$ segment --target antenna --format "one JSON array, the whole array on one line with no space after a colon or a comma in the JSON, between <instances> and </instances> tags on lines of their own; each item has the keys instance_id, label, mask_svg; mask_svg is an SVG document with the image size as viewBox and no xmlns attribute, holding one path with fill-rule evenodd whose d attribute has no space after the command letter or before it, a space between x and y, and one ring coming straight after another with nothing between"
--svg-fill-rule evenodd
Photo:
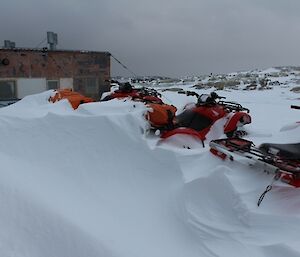
<instances>
[{"instance_id":1,"label":"antenna","mask_svg":"<svg viewBox=\"0 0 300 257\"><path fill-rule=\"evenodd\" d=\"M47 32L47 41L49 45L49 49L52 50L56 50L56 46L58 43L58 41L57 34L53 32Z\"/></svg>"}]
</instances>

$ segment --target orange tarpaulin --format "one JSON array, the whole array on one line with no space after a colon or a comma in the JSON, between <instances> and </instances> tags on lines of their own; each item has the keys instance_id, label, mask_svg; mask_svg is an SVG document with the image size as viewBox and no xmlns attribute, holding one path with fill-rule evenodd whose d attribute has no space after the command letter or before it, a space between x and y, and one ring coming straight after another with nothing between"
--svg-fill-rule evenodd
<instances>
[{"instance_id":1,"label":"orange tarpaulin","mask_svg":"<svg viewBox=\"0 0 300 257\"><path fill-rule=\"evenodd\" d=\"M80 104L85 103L94 102L94 100L93 99L82 95L69 89L60 89L62 90L57 90L56 94L52 97L49 98L49 101L54 103L63 99L68 99L73 108L73 109L77 109Z\"/></svg>"},{"instance_id":2,"label":"orange tarpaulin","mask_svg":"<svg viewBox=\"0 0 300 257\"><path fill-rule=\"evenodd\" d=\"M157 128L171 126L173 125L173 120L175 116L177 109L175 106L171 105L164 104L151 103L146 105L152 109L152 110L148 112L146 119L147 118L148 119L152 126Z\"/></svg>"}]
</instances>

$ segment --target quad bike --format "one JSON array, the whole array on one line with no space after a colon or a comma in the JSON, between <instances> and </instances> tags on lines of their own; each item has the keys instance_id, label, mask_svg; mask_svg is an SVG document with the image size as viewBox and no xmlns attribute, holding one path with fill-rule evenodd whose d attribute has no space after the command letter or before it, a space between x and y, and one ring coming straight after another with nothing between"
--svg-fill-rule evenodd
<instances>
[{"instance_id":1,"label":"quad bike","mask_svg":"<svg viewBox=\"0 0 300 257\"><path fill-rule=\"evenodd\" d=\"M220 96L213 92L209 95L205 94L200 95L195 92L189 91L179 91L178 93L197 97L197 103L192 105L188 105L182 113L175 117L173 124L173 129L165 131L161 134L161 138L166 139L175 135L182 134L192 136L196 138L202 142L202 146L204 147L204 141L207 135L213 128L217 121L223 119L224 123L223 125L222 134L226 134L228 137L232 137L238 134L244 133L238 129L246 124L251 123L251 118L248 109L235 102L224 101L220 99L226 98Z\"/></svg>"},{"instance_id":2,"label":"quad bike","mask_svg":"<svg viewBox=\"0 0 300 257\"><path fill-rule=\"evenodd\" d=\"M154 89L145 87L139 88L135 88L128 82L124 83L116 83L119 85L117 90L105 96L101 101L106 101L114 99L129 99L133 101L143 102L149 110L144 117L149 121L151 131L155 131L157 130L161 131L168 130L173 128L173 120L175 116L177 109L174 105L165 104L161 99L161 94Z\"/></svg>"},{"instance_id":3,"label":"quad bike","mask_svg":"<svg viewBox=\"0 0 300 257\"><path fill-rule=\"evenodd\" d=\"M227 160L233 161L237 160L248 163L251 166L255 167L273 175L273 182L269 185L261 196L258 202L258 207L266 194L266 193L272 189L272 184L277 180L279 180L295 187L300 187L300 143L285 144L263 143L257 148L252 141L246 140L238 137L236 138L229 138L213 140L210 143L210 152L224 160L229 159ZM300 109L298 106L290 106L295 109Z\"/></svg>"},{"instance_id":4,"label":"quad bike","mask_svg":"<svg viewBox=\"0 0 300 257\"><path fill-rule=\"evenodd\" d=\"M145 87L139 88L135 88L128 82L122 83L116 82L118 85L118 89L105 96L101 101L106 101L114 99L120 99L129 98L136 101L151 102L159 103L163 103L164 102L160 99L161 95L162 94L158 93L155 89Z\"/></svg>"}]
</instances>

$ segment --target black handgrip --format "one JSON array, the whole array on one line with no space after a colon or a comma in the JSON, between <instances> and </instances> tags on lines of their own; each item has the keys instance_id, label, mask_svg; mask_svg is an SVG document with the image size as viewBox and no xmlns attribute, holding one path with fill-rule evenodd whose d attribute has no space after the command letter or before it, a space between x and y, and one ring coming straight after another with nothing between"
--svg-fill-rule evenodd
<instances>
[{"instance_id":1,"label":"black handgrip","mask_svg":"<svg viewBox=\"0 0 300 257\"><path fill-rule=\"evenodd\" d=\"M292 105L291 104L291 108L294 109L300 109L300 106Z\"/></svg>"}]
</instances>

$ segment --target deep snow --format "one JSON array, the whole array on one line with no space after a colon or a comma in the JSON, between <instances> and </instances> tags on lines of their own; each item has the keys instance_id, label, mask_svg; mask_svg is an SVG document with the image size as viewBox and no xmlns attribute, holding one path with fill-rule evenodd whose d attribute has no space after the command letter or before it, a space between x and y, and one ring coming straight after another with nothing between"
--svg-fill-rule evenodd
<instances>
[{"instance_id":1,"label":"deep snow","mask_svg":"<svg viewBox=\"0 0 300 257\"><path fill-rule=\"evenodd\" d=\"M1 167L0 176L0 256L29 257L52 256L71 257L93 256L140 257L248 256L265 257L300 256L299 236L300 230L300 190L279 182L275 184L273 190L267 194L261 206L256 206L258 198L273 178L268 174L237 162L225 162L209 154L207 141L205 146L188 138L177 138L163 143L156 137L147 133L148 124L143 118L147 108L141 103L114 100L107 102L84 104L74 111L66 100L52 104L47 101L52 92L48 91L41 94L30 96L11 106L0 109L0 133L2 137L0 148ZM300 115L300 111L289 109L290 105L298 102L298 95L289 91L291 87L278 86L270 90L260 91L226 90L217 92L229 100L237 101L251 110L252 124L248 125L249 139L258 144L265 142L300 142L300 128L294 126ZM196 99L167 91L163 93L163 101L177 105L179 113L185 104ZM192 149L183 148L181 144L190 144ZM282 127L290 124L284 131L279 132ZM198 90L207 94L211 90Z\"/></svg>"}]
</instances>

